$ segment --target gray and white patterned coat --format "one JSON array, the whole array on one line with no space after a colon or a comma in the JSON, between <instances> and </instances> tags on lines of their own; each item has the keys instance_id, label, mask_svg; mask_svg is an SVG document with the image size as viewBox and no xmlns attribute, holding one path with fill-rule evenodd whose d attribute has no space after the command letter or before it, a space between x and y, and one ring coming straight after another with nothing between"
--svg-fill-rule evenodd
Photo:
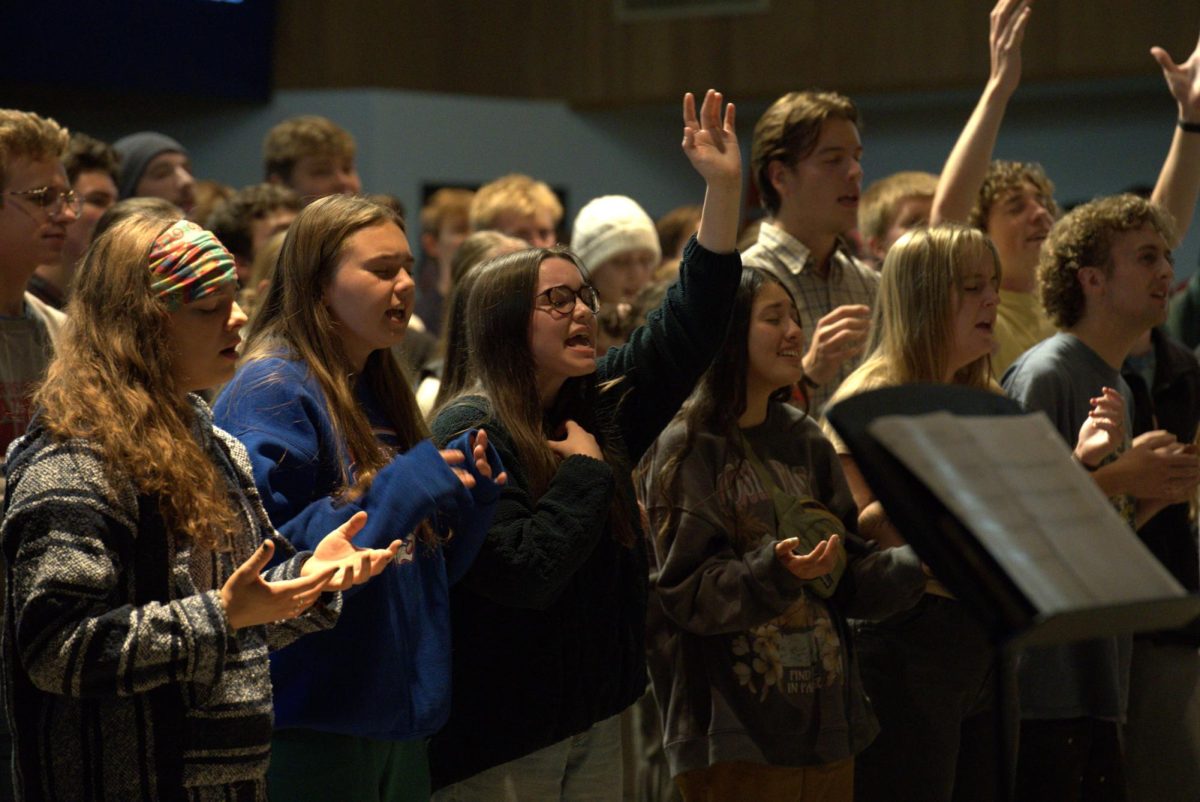
<instances>
[{"instance_id":1,"label":"gray and white patterned coat","mask_svg":"<svg viewBox=\"0 0 1200 802\"><path fill-rule=\"evenodd\" d=\"M244 527L231 553L192 554L192 543L166 530L153 499L139 496L130 480L107 469L94 445L82 440L56 441L36 422L8 451L6 512L0 532L7 581L2 647L4 692L14 744L17 798L29 800L152 800L263 799L273 717L267 653L306 633L333 626L341 606L340 594L328 594L304 616L286 623L231 630L217 593L224 582L267 536L273 539L281 562L266 573L268 581L298 576L304 558L272 530L252 480L245 450L232 436L214 427L208 407L194 396L195 434L224 477Z\"/></svg>"}]
</instances>

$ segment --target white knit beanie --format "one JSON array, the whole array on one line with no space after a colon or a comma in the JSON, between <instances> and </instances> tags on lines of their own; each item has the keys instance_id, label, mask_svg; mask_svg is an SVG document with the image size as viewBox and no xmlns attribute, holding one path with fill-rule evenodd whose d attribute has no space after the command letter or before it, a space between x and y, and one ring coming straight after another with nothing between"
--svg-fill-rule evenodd
<instances>
[{"instance_id":1,"label":"white knit beanie","mask_svg":"<svg viewBox=\"0 0 1200 802\"><path fill-rule=\"evenodd\" d=\"M649 216L635 200L625 196L610 195L593 199L580 210L573 224L571 243L571 249L581 260L590 272L615 255L628 250L649 250L654 254L656 262L661 259L661 249L655 225Z\"/></svg>"}]
</instances>

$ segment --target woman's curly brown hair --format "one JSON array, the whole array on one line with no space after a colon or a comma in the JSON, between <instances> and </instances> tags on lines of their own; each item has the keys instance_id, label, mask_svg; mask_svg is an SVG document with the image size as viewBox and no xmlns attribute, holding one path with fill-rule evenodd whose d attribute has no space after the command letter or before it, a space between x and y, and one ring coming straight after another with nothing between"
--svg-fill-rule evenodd
<instances>
[{"instance_id":1,"label":"woman's curly brown hair","mask_svg":"<svg viewBox=\"0 0 1200 802\"><path fill-rule=\"evenodd\" d=\"M33 397L46 428L57 440L79 438L92 443L113 476L127 477L138 493L156 501L167 529L211 550L228 550L232 532L242 525L231 501L226 481L193 433L197 414L171 371L174 354L168 346L169 314L163 301L152 292L148 256L153 242L174 219L150 214L132 214L114 225L91 245L75 277L66 325L45 379Z\"/></svg>"},{"instance_id":2,"label":"woman's curly brown hair","mask_svg":"<svg viewBox=\"0 0 1200 802\"><path fill-rule=\"evenodd\" d=\"M1080 267L1101 267L1108 276L1111 272L1111 247L1117 235L1137 229L1148 223L1170 244L1175 242L1174 224L1167 212L1149 201L1131 193L1097 199L1077 207L1056 223L1042 248L1038 269L1038 282L1043 307L1058 329L1070 329L1082 319L1085 305L1083 292L1077 276Z\"/></svg>"}]
</instances>

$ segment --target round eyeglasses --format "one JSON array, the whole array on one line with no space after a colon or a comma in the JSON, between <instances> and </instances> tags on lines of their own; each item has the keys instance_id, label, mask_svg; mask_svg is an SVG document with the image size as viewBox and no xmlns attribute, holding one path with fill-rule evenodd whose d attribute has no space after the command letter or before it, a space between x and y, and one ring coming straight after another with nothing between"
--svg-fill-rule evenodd
<instances>
[{"instance_id":1,"label":"round eyeglasses","mask_svg":"<svg viewBox=\"0 0 1200 802\"><path fill-rule=\"evenodd\" d=\"M549 308L560 314L565 315L572 313L578 299L594 314L599 311L600 305L598 296L592 285L584 284L577 290L565 285L558 285L547 289L535 296L535 305L541 308Z\"/></svg>"}]
</instances>

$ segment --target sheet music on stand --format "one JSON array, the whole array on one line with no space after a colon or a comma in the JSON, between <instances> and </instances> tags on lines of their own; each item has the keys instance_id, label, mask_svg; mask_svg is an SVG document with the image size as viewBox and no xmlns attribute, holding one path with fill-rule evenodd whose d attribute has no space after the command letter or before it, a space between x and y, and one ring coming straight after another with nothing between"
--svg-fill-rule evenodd
<instances>
[{"instance_id":1,"label":"sheet music on stand","mask_svg":"<svg viewBox=\"0 0 1200 802\"><path fill-rule=\"evenodd\" d=\"M1005 416L975 416L938 412L922 415L882 415L870 423L866 430L889 452L923 482L972 533L1044 617L1090 609L1187 596L1186 592L1138 539L1091 478L1074 460L1059 434L1043 413Z\"/></svg>"}]
</instances>

